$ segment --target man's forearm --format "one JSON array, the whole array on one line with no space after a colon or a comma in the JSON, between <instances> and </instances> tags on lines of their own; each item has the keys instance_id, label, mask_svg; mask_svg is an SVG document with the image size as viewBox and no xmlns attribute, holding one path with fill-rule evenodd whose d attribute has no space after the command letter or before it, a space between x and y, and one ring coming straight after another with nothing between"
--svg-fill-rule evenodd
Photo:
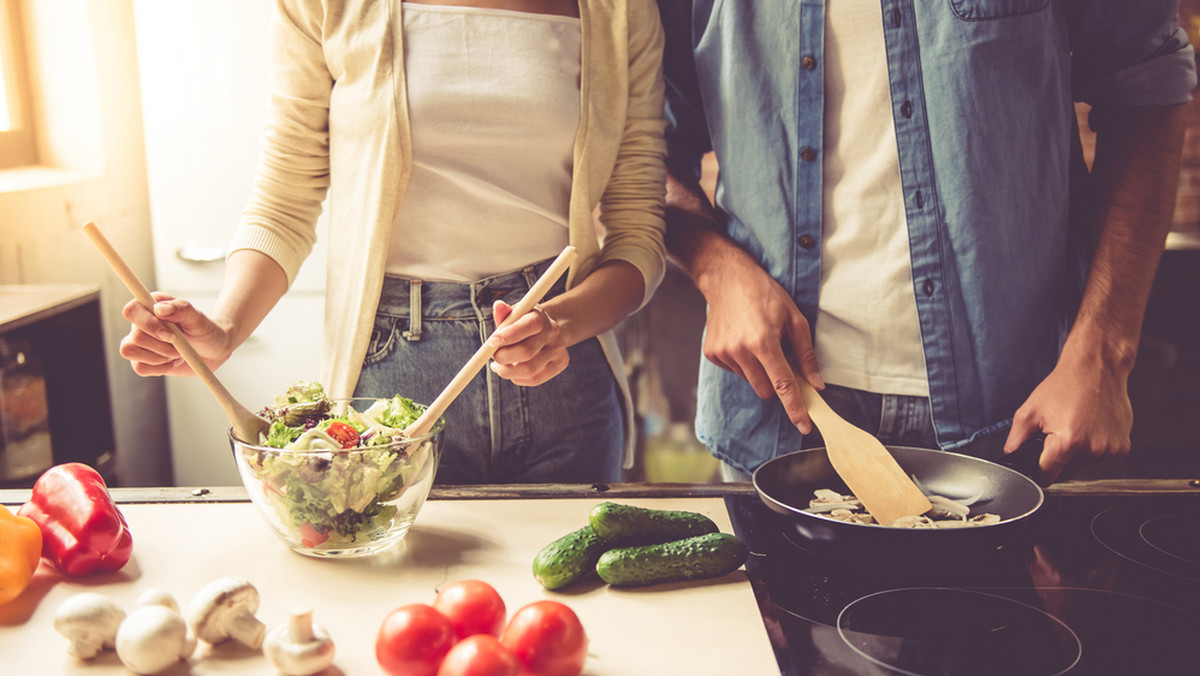
<instances>
[{"instance_id":1,"label":"man's forearm","mask_svg":"<svg viewBox=\"0 0 1200 676\"><path fill-rule=\"evenodd\" d=\"M697 182L683 177L668 166L666 205L666 229L665 242L669 254L692 279L703 294L707 295L705 289L712 274L727 269L731 257L746 258L745 252L722 231L716 220L713 208Z\"/></svg>"},{"instance_id":2,"label":"man's forearm","mask_svg":"<svg viewBox=\"0 0 1200 676\"><path fill-rule=\"evenodd\" d=\"M1124 114L1098 135L1091 184L1097 207L1093 215L1096 229L1095 251L1079 312L1063 353L1082 352L1102 359L1106 364L1129 372L1135 358L1146 302L1172 221L1179 174L1185 115L1184 105L1165 108L1139 109Z\"/></svg>"}]
</instances>

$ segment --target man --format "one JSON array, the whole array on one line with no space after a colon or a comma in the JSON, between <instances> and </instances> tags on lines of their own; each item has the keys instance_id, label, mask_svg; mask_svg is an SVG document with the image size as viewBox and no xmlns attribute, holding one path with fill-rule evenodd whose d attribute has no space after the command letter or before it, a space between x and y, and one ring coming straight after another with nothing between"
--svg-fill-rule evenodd
<instances>
[{"instance_id":1,"label":"man","mask_svg":"<svg viewBox=\"0 0 1200 676\"><path fill-rule=\"evenodd\" d=\"M1196 82L1194 57L1172 1L1082 0L830 0L826 2L659 0L666 33L665 69L669 126L668 246L709 304L700 376L697 433L732 478L743 478L774 455L819 443L801 399L802 380L816 387L843 416L890 443L943 448L995 460L1041 434L1040 480L1050 482L1073 460L1127 455L1133 414L1125 384L1135 358L1143 311L1171 221L1183 137L1183 106ZM1072 100L1087 102L1098 145L1090 174L1083 160ZM720 167L713 206L697 186L700 156L711 149Z\"/></svg>"}]
</instances>

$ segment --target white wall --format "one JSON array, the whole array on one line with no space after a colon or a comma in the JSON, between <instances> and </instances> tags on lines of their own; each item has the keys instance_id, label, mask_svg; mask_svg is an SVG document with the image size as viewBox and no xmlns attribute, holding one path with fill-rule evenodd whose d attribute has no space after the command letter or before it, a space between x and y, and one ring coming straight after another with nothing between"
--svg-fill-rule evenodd
<instances>
[{"instance_id":1,"label":"white wall","mask_svg":"<svg viewBox=\"0 0 1200 676\"><path fill-rule=\"evenodd\" d=\"M121 485L162 485L170 482L171 473L165 395L162 380L137 377L116 351L120 340L129 328L119 313L130 295L78 228L85 221L95 221L147 286L155 287L155 280L131 0L24 0L22 6L33 78L35 114L42 160L50 166L36 170L0 171L0 284L71 283L100 283L117 453L117 471Z\"/></svg>"}]
</instances>

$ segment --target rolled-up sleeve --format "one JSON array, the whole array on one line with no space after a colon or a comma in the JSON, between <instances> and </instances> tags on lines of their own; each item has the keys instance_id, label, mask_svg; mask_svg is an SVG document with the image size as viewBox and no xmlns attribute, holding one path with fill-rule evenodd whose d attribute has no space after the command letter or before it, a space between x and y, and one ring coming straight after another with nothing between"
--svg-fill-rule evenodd
<instances>
[{"instance_id":1,"label":"rolled-up sleeve","mask_svg":"<svg viewBox=\"0 0 1200 676\"><path fill-rule=\"evenodd\" d=\"M668 164L676 169L686 169L692 172L697 180L700 176L702 156L712 148L696 73L691 35L692 17L692 0L657 0L665 32L663 66L665 85L665 112L667 123L666 135Z\"/></svg>"},{"instance_id":2,"label":"rolled-up sleeve","mask_svg":"<svg viewBox=\"0 0 1200 676\"><path fill-rule=\"evenodd\" d=\"M260 135L260 152L253 193L234 235L230 250L249 249L259 251L275 260L285 271L289 285L293 282L302 263L311 252L316 239L315 225L329 186L330 174L329 139L329 103L333 82L324 58L321 36L322 7L319 0L278 0L272 22L272 64L270 74L267 112Z\"/></svg>"},{"instance_id":3,"label":"rolled-up sleeve","mask_svg":"<svg viewBox=\"0 0 1200 676\"><path fill-rule=\"evenodd\" d=\"M1185 32L1178 25L1178 0L1077 0L1071 6L1072 83L1074 98L1092 106L1088 125L1097 132L1114 116L1136 108L1169 106L1188 102L1197 83L1194 51Z\"/></svg>"}]
</instances>

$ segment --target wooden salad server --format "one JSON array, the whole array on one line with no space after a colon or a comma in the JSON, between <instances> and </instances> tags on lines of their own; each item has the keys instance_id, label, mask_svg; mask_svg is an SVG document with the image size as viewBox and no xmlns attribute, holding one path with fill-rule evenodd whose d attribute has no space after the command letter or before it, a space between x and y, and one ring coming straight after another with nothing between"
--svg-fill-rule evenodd
<instances>
[{"instance_id":1,"label":"wooden salad server","mask_svg":"<svg viewBox=\"0 0 1200 676\"><path fill-rule=\"evenodd\" d=\"M803 399L813 424L819 429L824 440L827 455L835 471L879 525L890 526L900 517L924 514L932 508L930 502L882 443L871 434L851 424L834 412L813 387L801 376L797 375Z\"/></svg>"},{"instance_id":2,"label":"wooden salad server","mask_svg":"<svg viewBox=\"0 0 1200 676\"><path fill-rule=\"evenodd\" d=\"M254 444L259 443L259 434L267 431L269 426L267 421L256 415L237 401L223 385L186 338L177 324L166 321L174 336L172 343L185 361L207 387L223 410L233 429L236 437L243 441ZM137 301L151 311L155 302L150 292L94 223L89 221L81 227L89 237Z\"/></svg>"},{"instance_id":3,"label":"wooden salad server","mask_svg":"<svg viewBox=\"0 0 1200 676\"><path fill-rule=\"evenodd\" d=\"M405 429L405 435L410 439L422 436L430 430L446 409L457 397L478 372L484 367L498 348L485 341L482 345L418 419ZM572 246L567 246L532 286L528 292L512 307L512 311L496 329L502 328L511 324L531 310L545 295L562 274L566 272L577 256L577 250Z\"/></svg>"}]
</instances>

